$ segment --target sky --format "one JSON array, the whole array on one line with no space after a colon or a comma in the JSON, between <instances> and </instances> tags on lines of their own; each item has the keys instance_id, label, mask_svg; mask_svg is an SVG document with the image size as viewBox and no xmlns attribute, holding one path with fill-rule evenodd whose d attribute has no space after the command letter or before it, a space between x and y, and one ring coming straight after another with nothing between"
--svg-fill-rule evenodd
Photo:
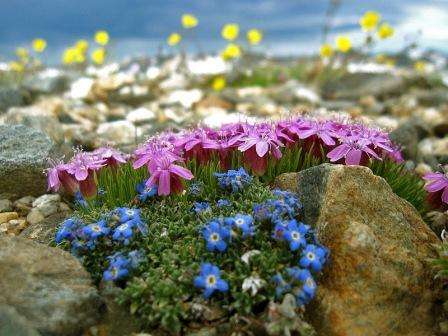
<instances>
[{"instance_id":1,"label":"sky","mask_svg":"<svg viewBox=\"0 0 448 336\"><path fill-rule=\"evenodd\" d=\"M47 58L58 59L64 48L81 38L91 39L93 32L99 29L106 29L110 34L113 42L112 47L113 54L118 58L130 55L155 54L159 46L164 44L166 38L171 32L180 31L180 16L184 13L191 13L199 17L199 26L194 30L195 40L199 41L201 49L207 51L216 51L223 48L225 44L220 37L220 30L223 24L230 22L238 22L243 30L255 27L263 30L266 39L260 49L271 54L284 55L310 53L316 52L321 42L321 34L326 11L330 0L131 0L0 0L0 54L3 58L11 57L15 48L19 46L26 46L33 38L42 37L48 41ZM396 50L404 45L404 40L417 39L422 47L448 51L448 0L343 0L334 20L334 28L330 36L330 41L338 34L348 34L356 41L363 39L358 24L359 17L367 10L376 10L397 29L394 38L377 46L380 50ZM193 52L197 44L187 39L186 43Z\"/></svg>"}]
</instances>

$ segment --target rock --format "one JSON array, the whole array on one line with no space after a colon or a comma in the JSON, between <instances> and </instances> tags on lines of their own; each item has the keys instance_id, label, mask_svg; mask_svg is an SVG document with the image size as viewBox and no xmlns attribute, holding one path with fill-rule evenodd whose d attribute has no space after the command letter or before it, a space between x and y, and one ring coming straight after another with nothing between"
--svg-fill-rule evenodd
<instances>
[{"instance_id":1,"label":"rock","mask_svg":"<svg viewBox=\"0 0 448 336\"><path fill-rule=\"evenodd\" d=\"M39 223L44 220L45 216L37 209L32 209L28 214L26 219L28 223L32 224L36 224Z\"/></svg>"},{"instance_id":2,"label":"rock","mask_svg":"<svg viewBox=\"0 0 448 336\"><path fill-rule=\"evenodd\" d=\"M44 194L47 188L47 181L43 171L48 165L47 160L56 157L57 151L53 142L45 135L39 131L33 129L22 125L6 126L8 125L0 125L0 198L8 198L12 199L28 195L40 195Z\"/></svg>"},{"instance_id":3,"label":"rock","mask_svg":"<svg viewBox=\"0 0 448 336\"><path fill-rule=\"evenodd\" d=\"M56 117L49 112L37 106L30 106L28 107L23 107L19 108L15 107L9 109L6 115L5 122L8 124L21 124L41 131L46 134L57 144L62 144L64 141L64 134L61 125Z\"/></svg>"},{"instance_id":4,"label":"rock","mask_svg":"<svg viewBox=\"0 0 448 336\"><path fill-rule=\"evenodd\" d=\"M356 100L360 97L365 96L385 97L400 94L404 90L405 82L403 78L399 76L386 73L360 73L348 73L340 77L328 80L323 86L322 89L323 96L327 99L343 99Z\"/></svg>"},{"instance_id":5,"label":"rock","mask_svg":"<svg viewBox=\"0 0 448 336\"><path fill-rule=\"evenodd\" d=\"M307 310L311 322L319 334L328 336L345 335L431 336L435 334L434 329L435 325L434 304L438 294L434 287L433 275L428 259L436 256L433 245L440 241L409 203L395 195L385 180L376 176L367 167L324 164L297 173L283 174L276 180L277 186L298 192L304 207L305 222L313 226L321 243L329 248L331 252L330 263L324 270L320 280L316 298Z\"/></svg>"},{"instance_id":6,"label":"rock","mask_svg":"<svg viewBox=\"0 0 448 336\"><path fill-rule=\"evenodd\" d=\"M28 225L27 221L24 219L12 219L14 220L10 220L7 224L7 232L13 234L13 235L17 235L25 229Z\"/></svg>"},{"instance_id":7,"label":"rock","mask_svg":"<svg viewBox=\"0 0 448 336\"><path fill-rule=\"evenodd\" d=\"M429 134L428 130L424 127L424 123L419 119L413 118L406 121L393 131L389 135L392 141L402 147L402 151L404 158L409 159L416 161L420 161L420 155L418 145L419 141L425 137Z\"/></svg>"},{"instance_id":8,"label":"rock","mask_svg":"<svg viewBox=\"0 0 448 336\"><path fill-rule=\"evenodd\" d=\"M1 111L7 111L10 107L17 106L21 106L25 104L27 100L27 95L24 90L17 88L0 87L0 113L1 115Z\"/></svg>"},{"instance_id":9,"label":"rock","mask_svg":"<svg viewBox=\"0 0 448 336\"><path fill-rule=\"evenodd\" d=\"M172 90L179 89L183 89L187 87L189 83L189 81L185 76L185 75L178 73L172 73L169 77L165 79L159 84L160 88L167 91Z\"/></svg>"},{"instance_id":10,"label":"rock","mask_svg":"<svg viewBox=\"0 0 448 336\"><path fill-rule=\"evenodd\" d=\"M98 321L101 302L96 289L92 286L90 276L82 267L77 259L59 248L52 248L20 237L1 237L0 242L0 291L0 303L14 308L20 315L27 319L30 325L45 335L80 335L84 329L93 325Z\"/></svg>"},{"instance_id":11,"label":"rock","mask_svg":"<svg viewBox=\"0 0 448 336\"><path fill-rule=\"evenodd\" d=\"M199 76L210 76L215 75L222 74L228 71L229 67L228 63L224 61L222 57L218 56L208 56L202 59L192 60L187 60L186 65L188 70L192 75Z\"/></svg>"},{"instance_id":12,"label":"rock","mask_svg":"<svg viewBox=\"0 0 448 336\"><path fill-rule=\"evenodd\" d=\"M46 194L39 197L33 202L33 207L36 208L31 211L37 210L45 217L47 217L57 212L59 208L59 205L61 198L59 194Z\"/></svg>"},{"instance_id":13,"label":"rock","mask_svg":"<svg viewBox=\"0 0 448 336\"><path fill-rule=\"evenodd\" d=\"M5 305L0 305L0 336L40 336L39 332L32 327L27 319L20 315L13 307Z\"/></svg>"},{"instance_id":14,"label":"rock","mask_svg":"<svg viewBox=\"0 0 448 336\"><path fill-rule=\"evenodd\" d=\"M18 218L18 213L16 212L2 212L4 213L0 213L0 223L6 223L10 221Z\"/></svg>"},{"instance_id":15,"label":"rock","mask_svg":"<svg viewBox=\"0 0 448 336\"><path fill-rule=\"evenodd\" d=\"M44 218L39 221L34 223L30 223L20 234L20 236L26 238L31 239L42 244L48 245L53 242L55 237L56 233L60 226L67 216L67 212L59 212Z\"/></svg>"},{"instance_id":16,"label":"rock","mask_svg":"<svg viewBox=\"0 0 448 336\"><path fill-rule=\"evenodd\" d=\"M216 95L208 95L195 104L194 107L197 109L216 107L221 108L225 110L230 110L234 108L234 104L233 104L226 100Z\"/></svg>"},{"instance_id":17,"label":"rock","mask_svg":"<svg viewBox=\"0 0 448 336\"><path fill-rule=\"evenodd\" d=\"M94 81L92 78L83 77L74 81L71 85L70 90L68 93L68 97L72 99L80 99L85 100L89 97Z\"/></svg>"},{"instance_id":18,"label":"rock","mask_svg":"<svg viewBox=\"0 0 448 336\"><path fill-rule=\"evenodd\" d=\"M295 80L289 80L289 81L271 90L270 96L277 101L282 104L287 103L296 103L301 102L306 103L315 104L319 103L320 99L319 95L312 89L307 87Z\"/></svg>"},{"instance_id":19,"label":"rock","mask_svg":"<svg viewBox=\"0 0 448 336\"><path fill-rule=\"evenodd\" d=\"M31 196L25 196L15 201L13 204L14 209L20 214L23 215L27 215L31 209L32 207L32 205L35 199L35 197Z\"/></svg>"},{"instance_id":20,"label":"rock","mask_svg":"<svg viewBox=\"0 0 448 336\"><path fill-rule=\"evenodd\" d=\"M203 95L202 91L198 89L194 89L190 90L176 90L171 92L165 97L161 99L161 103L165 106L179 104L185 108L191 108L193 104L198 102L202 99Z\"/></svg>"},{"instance_id":21,"label":"rock","mask_svg":"<svg viewBox=\"0 0 448 336\"><path fill-rule=\"evenodd\" d=\"M31 76L25 77L23 84L24 87L33 93L40 94L51 94L63 92L68 86L69 77L60 70L56 69L49 68L36 74Z\"/></svg>"},{"instance_id":22,"label":"rock","mask_svg":"<svg viewBox=\"0 0 448 336\"><path fill-rule=\"evenodd\" d=\"M0 213L5 212L11 212L13 210L12 203L10 200L6 199L0 199Z\"/></svg>"},{"instance_id":23,"label":"rock","mask_svg":"<svg viewBox=\"0 0 448 336\"><path fill-rule=\"evenodd\" d=\"M444 137L448 132L448 110L442 110L434 108L427 108L423 109L419 109L414 112L414 115L420 118L436 135L440 137Z\"/></svg>"},{"instance_id":24,"label":"rock","mask_svg":"<svg viewBox=\"0 0 448 336\"><path fill-rule=\"evenodd\" d=\"M111 122L103 123L98 126L97 133L100 138L105 142L119 144L129 144L135 142L135 138L139 136L139 133L135 126L129 121L121 120L123 121L115 121Z\"/></svg>"},{"instance_id":25,"label":"rock","mask_svg":"<svg viewBox=\"0 0 448 336\"><path fill-rule=\"evenodd\" d=\"M440 139L438 138L430 137L423 140L419 143L418 148L421 153L425 161L426 162L435 167L439 164L448 164L448 137Z\"/></svg>"},{"instance_id":26,"label":"rock","mask_svg":"<svg viewBox=\"0 0 448 336\"><path fill-rule=\"evenodd\" d=\"M149 109L144 107L141 107L134 110L130 111L128 115L126 117L127 120L135 124L136 125L147 123L156 118L156 113L155 113Z\"/></svg>"}]
</instances>

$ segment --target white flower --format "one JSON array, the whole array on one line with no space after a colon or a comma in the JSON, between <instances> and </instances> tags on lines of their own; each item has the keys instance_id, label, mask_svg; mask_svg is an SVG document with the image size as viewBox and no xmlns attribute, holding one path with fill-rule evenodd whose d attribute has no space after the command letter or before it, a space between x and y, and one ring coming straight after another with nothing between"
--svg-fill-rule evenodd
<instances>
[{"instance_id":1,"label":"white flower","mask_svg":"<svg viewBox=\"0 0 448 336\"><path fill-rule=\"evenodd\" d=\"M241 259L244 263L249 264L249 259L252 257L261 253L259 250L253 250L246 252L241 258Z\"/></svg>"},{"instance_id":2,"label":"white flower","mask_svg":"<svg viewBox=\"0 0 448 336\"><path fill-rule=\"evenodd\" d=\"M265 283L266 282L257 276L253 276L246 278L243 282L242 286L243 292L245 292L251 290L251 296L255 296L257 294L258 290L264 286Z\"/></svg>"}]
</instances>

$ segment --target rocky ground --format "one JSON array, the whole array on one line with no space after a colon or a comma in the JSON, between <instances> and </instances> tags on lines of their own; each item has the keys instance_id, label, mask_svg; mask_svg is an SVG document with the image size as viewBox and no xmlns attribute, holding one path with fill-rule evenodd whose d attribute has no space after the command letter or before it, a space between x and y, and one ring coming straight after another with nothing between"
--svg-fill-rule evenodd
<instances>
[{"instance_id":1,"label":"rocky ground","mask_svg":"<svg viewBox=\"0 0 448 336\"><path fill-rule=\"evenodd\" d=\"M259 69L289 69L297 67L297 61L254 59L249 67L231 66L217 57L186 59L175 57L158 62L139 60L83 70L46 69L27 75L19 82L0 85L0 275L0 335L79 335L87 329L86 335L127 335L136 329L113 300L118 289L102 288L100 293L91 285L88 274L73 256L57 248L49 247L58 224L71 212L69 201L56 194L47 194L45 177L42 173L48 165L48 159L56 160L70 155L73 145L92 149L108 143L127 150L148 136L168 128L180 129L200 122L211 127L238 120L277 119L300 113L336 118L351 118L389 130L393 139L402 146L408 166L421 174L448 162L448 88L444 78L444 67L436 64L433 72L418 73L406 65L392 68L366 61L355 61L342 73L321 81L312 76L313 71L324 71L310 65L301 77L278 71L268 84L256 78ZM366 168L331 166L323 166L280 178L278 184L283 187L297 186L304 204L306 220L315 226L323 243L330 248L335 263L325 275L319 296L309 313L319 335L383 335L380 326L396 335L434 335L435 317L433 304L435 293L432 278L426 267L428 257L434 255L432 247L439 240L412 207L394 194L385 181L372 175ZM210 89L211 79L225 73L229 85L219 92ZM445 225L446 215L436 214L441 226ZM306 188L317 180L322 184L313 189ZM208 329L204 335L218 335L217 330Z\"/></svg>"}]
</instances>

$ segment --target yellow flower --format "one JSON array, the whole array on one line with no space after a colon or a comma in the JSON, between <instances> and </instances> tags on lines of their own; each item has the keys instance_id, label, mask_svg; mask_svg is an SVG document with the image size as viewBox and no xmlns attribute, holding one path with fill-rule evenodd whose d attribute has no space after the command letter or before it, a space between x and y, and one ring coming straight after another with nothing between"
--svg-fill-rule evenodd
<instances>
[{"instance_id":1,"label":"yellow flower","mask_svg":"<svg viewBox=\"0 0 448 336\"><path fill-rule=\"evenodd\" d=\"M371 11L367 11L361 18L359 21L360 26L361 26L364 31L370 31L374 30L377 26L381 18L380 14L377 12Z\"/></svg>"},{"instance_id":2,"label":"yellow flower","mask_svg":"<svg viewBox=\"0 0 448 336\"><path fill-rule=\"evenodd\" d=\"M350 38L347 36L338 36L336 39L336 43L337 49L343 53L347 53L351 48L352 46Z\"/></svg>"},{"instance_id":3,"label":"yellow flower","mask_svg":"<svg viewBox=\"0 0 448 336\"><path fill-rule=\"evenodd\" d=\"M85 53L87 50L89 46L89 45L88 41L84 39L81 39L76 42L75 47L77 49L83 53Z\"/></svg>"},{"instance_id":4,"label":"yellow flower","mask_svg":"<svg viewBox=\"0 0 448 336\"><path fill-rule=\"evenodd\" d=\"M226 85L226 79L222 76L217 76L219 77L215 77L212 83L212 86L213 90L217 91L221 91Z\"/></svg>"},{"instance_id":5,"label":"yellow flower","mask_svg":"<svg viewBox=\"0 0 448 336\"><path fill-rule=\"evenodd\" d=\"M176 33L171 33L173 34L170 34L167 40L168 45L173 46L177 45L182 39L182 36L180 34Z\"/></svg>"},{"instance_id":6,"label":"yellow flower","mask_svg":"<svg viewBox=\"0 0 448 336\"><path fill-rule=\"evenodd\" d=\"M86 62L85 61L85 57L84 53L80 49L75 47L71 47L66 49L63 54L62 58L62 62L65 64L82 63Z\"/></svg>"},{"instance_id":7,"label":"yellow flower","mask_svg":"<svg viewBox=\"0 0 448 336\"><path fill-rule=\"evenodd\" d=\"M27 59L29 57L29 53L27 49L22 47L18 47L20 48L17 48L15 52L17 56L18 57L22 59Z\"/></svg>"},{"instance_id":8,"label":"yellow flower","mask_svg":"<svg viewBox=\"0 0 448 336\"><path fill-rule=\"evenodd\" d=\"M414 63L414 69L418 72L422 73L425 72L426 68L426 62L422 61L418 61Z\"/></svg>"},{"instance_id":9,"label":"yellow flower","mask_svg":"<svg viewBox=\"0 0 448 336\"><path fill-rule=\"evenodd\" d=\"M386 39L394 35L394 29L386 22L384 23L382 23L379 28L377 33L378 35L381 39Z\"/></svg>"},{"instance_id":10,"label":"yellow flower","mask_svg":"<svg viewBox=\"0 0 448 336\"><path fill-rule=\"evenodd\" d=\"M237 58L241 56L241 50L239 46L238 45L233 43L229 43L222 53L222 57L226 60L228 59Z\"/></svg>"},{"instance_id":11,"label":"yellow flower","mask_svg":"<svg viewBox=\"0 0 448 336\"><path fill-rule=\"evenodd\" d=\"M103 46L107 45L109 41L109 35L107 32L107 31L102 30L96 32L94 38L96 43L97 43Z\"/></svg>"},{"instance_id":12,"label":"yellow flower","mask_svg":"<svg viewBox=\"0 0 448 336\"><path fill-rule=\"evenodd\" d=\"M260 30L256 29L250 29L247 33L247 38L248 40L251 45L258 45L261 41L263 38L263 34Z\"/></svg>"},{"instance_id":13,"label":"yellow flower","mask_svg":"<svg viewBox=\"0 0 448 336\"><path fill-rule=\"evenodd\" d=\"M92 52L91 57L94 63L98 65L102 65L104 63L106 55L106 52L104 48L97 48Z\"/></svg>"},{"instance_id":14,"label":"yellow flower","mask_svg":"<svg viewBox=\"0 0 448 336\"><path fill-rule=\"evenodd\" d=\"M22 63L14 61L13 61L9 63L9 68L13 71L18 72L22 72L24 69L24 65Z\"/></svg>"},{"instance_id":15,"label":"yellow flower","mask_svg":"<svg viewBox=\"0 0 448 336\"><path fill-rule=\"evenodd\" d=\"M231 41L235 40L238 37L239 33L239 25L237 24L232 24L226 24L222 29L221 34L224 39Z\"/></svg>"},{"instance_id":16,"label":"yellow flower","mask_svg":"<svg viewBox=\"0 0 448 336\"><path fill-rule=\"evenodd\" d=\"M39 38L32 40L32 46L35 52L36 51L38 53L42 53L46 48L47 44L46 40Z\"/></svg>"},{"instance_id":17,"label":"yellow flower","mask_svg":"<svg viewBox=\"0 0 448 336\"><path fill-rule=\"evenodd\" d=\"M182 25L184 28L188 29L196 27L198 24L198 19L194 16L191 14L183 14L181 19Z\"/></svg>"},{"instance_id":18,"label":"yellow flower","mask_svg":"<svg viewBox=\"0 0 448 336\"><path fill-rule=\"evenodd\" d=\"M327 43L324 43L320 48L320 56L323 58L330 58L333 54L333 49L331 45Z\"/></svg>"}]
</instances>

